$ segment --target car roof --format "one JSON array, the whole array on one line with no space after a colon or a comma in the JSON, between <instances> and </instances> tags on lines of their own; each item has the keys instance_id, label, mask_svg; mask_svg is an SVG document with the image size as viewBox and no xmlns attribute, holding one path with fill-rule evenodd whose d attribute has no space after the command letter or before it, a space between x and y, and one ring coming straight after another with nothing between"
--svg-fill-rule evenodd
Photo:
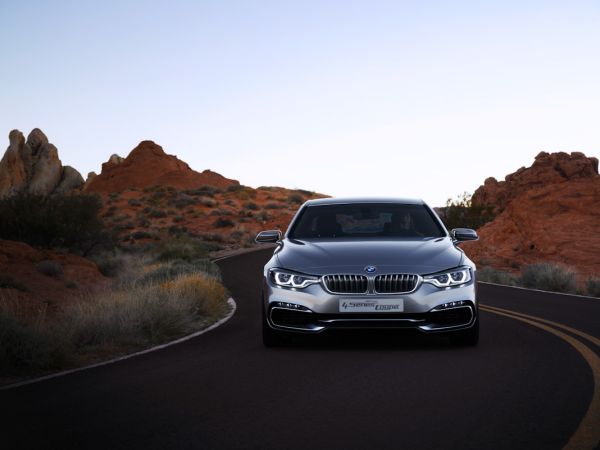
<instances>
[{"instance_id":1,"label":"car roof","mask_svg":"<svg viewBox=\"0 0 600 450\"><path fill-rule=\"evenodd\" d=\"M332 197L328 198L324 198L309 200L304 204L307 206L330 205L337 204L348 204L383 203L413 204L418 205L424 204L423 199L411 198L381 197L380 197Z\"/></svg>"}]
</instances>

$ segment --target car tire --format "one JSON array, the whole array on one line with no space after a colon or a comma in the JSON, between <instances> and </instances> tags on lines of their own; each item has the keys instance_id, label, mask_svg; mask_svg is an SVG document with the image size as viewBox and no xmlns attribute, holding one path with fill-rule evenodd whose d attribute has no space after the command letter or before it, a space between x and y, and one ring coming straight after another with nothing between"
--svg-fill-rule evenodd
<instances>
[{"instance_id":1,"label":"car tire","mask_svg":"<svg viewBox=\"0 0 600 450\"><path fill-rule=\"evenodd\" d=\"M461 346L475 346L478 344L479 336L479 321L477 318L475 322L469 329L460 332L456 332L450 335L450 339L453 344Z\"/></svg>"},{"instance_id":2,"label":"car tire","mask_svg":"<svg viewBox=\"0 0 600 450\"><path fill-rule=\"evenodd\" d=\"M267 321L265 309L263 303L262 314L262 333L263 345L266 347L276 347L281 346L285 344L285 339L280 332L271 328Z\"/></svg>"}]
</instances>

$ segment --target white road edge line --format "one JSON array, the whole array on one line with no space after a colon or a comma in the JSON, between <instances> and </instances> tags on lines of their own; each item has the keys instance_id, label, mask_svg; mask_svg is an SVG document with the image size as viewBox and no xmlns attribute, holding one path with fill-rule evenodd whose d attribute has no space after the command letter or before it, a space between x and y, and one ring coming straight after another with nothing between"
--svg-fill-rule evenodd
<instances>
[{"instance_id":1,"label":"white road edge line","mask_svg":"<svg viewBox=\"0 0 600 450\"><path fill-rule=\"evenodd\" d=\"M169 342L130 354L78 368L68 370L55 373L41 377L12 384L0 387L0 391L11 389L26 385L32 384L82 371L115 363L172 346L192 339L208 332L218 327L228 321L234 314L237 308L236 302L230 297L227 302L231 309L226 316L208 327L193 333Z\"/></svg>"},{"instance_id":2,"label":"white road edge line","mask_svg":"<svg viewBox=\"0 0 600 450\"><path fill-rule=\"evenodd\" d=\"M538 292L558 295L575 297L595 300L596 301L600 301L600 298L591 296L576 294L565 293L536 289L528 288L517 286L513 286L496 283L480 281L477 281L477 283L485 284L504 287L522 290Z\"/></svg>"}]
</instances>

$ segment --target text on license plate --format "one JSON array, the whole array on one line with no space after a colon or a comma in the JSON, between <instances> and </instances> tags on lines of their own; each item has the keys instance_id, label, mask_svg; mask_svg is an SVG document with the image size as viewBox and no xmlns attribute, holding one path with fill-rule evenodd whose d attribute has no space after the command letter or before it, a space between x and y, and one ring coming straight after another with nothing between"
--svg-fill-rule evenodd
<instances>
[{"instance_id":1,"label":"text on license plate","mask_svg":"<svg viewBox=\"0 0 600 450\"><path fill-rule=\"evenodd\" d=\"M403 299L368 299L364 300L352 299L339 299L339 312L403 312Z\"/></svg>"}]
</instances>

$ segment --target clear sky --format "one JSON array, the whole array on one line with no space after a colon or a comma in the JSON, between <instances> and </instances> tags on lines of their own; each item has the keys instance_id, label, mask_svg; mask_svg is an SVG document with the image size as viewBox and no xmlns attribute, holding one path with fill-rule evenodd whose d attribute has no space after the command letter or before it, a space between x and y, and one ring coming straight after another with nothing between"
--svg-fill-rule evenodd
<instances>
[{"instance_id":1,"label":"clear sky","mask_svg":"<svg viewBox=\"0 0 600 450\"><path fill-rule=\"evenodd\" d=\"M250 186L273 185L304 188L334 195L419 196L436 206L464 191L472 192L488 175L500 178L524 165L530 165L538 151L582 151L590 156L600 156L600 2L596 1L297 1L49 1L45 2L0 0L0 130L8 146L8 132L15 127L26 133L40 126L58 148L63 163L76 167L84 175L99 168L113 152L125 156L140 140L151 139L198 171L209 168Z\"/></svg>"}]
</instances>

